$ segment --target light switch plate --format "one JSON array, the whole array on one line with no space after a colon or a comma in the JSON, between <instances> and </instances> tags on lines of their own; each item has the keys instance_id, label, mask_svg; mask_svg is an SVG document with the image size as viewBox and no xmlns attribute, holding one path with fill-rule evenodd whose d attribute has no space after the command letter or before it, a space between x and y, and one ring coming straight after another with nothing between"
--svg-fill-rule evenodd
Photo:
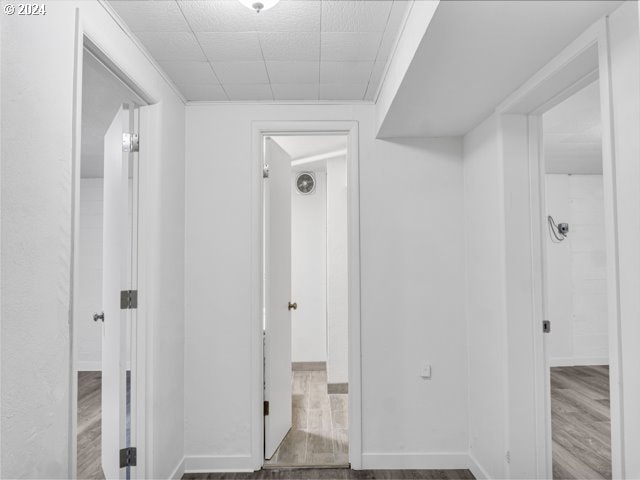
<instances>
[{"instance_id":1,"label":"light switch plate","mask_svg":"<svg viewBox=\"0 0 640 480\"><path fill-rule=\"evenodd\" d=\"M421 364L421 368L420 375L421 377L426 379L431 378L431 364L430 364L426 361Z\"/></svg>"}]
</instances>

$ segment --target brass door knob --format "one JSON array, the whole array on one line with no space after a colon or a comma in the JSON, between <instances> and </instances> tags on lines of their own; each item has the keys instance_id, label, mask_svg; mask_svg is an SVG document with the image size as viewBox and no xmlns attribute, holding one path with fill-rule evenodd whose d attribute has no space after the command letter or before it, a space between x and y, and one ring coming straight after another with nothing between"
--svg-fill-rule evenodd
<instances>
[{"instance_id":1,"label":"brass door knob","mask_svg":"<svg viewBox=\"0 0 640 480\"><path fill-rule=\"evenodd\" d=\"M293 310L297 310L297 303L294 302L294 303L289 302L288 305L288 309L289 311Z\"/></svg>"}]
</instances>

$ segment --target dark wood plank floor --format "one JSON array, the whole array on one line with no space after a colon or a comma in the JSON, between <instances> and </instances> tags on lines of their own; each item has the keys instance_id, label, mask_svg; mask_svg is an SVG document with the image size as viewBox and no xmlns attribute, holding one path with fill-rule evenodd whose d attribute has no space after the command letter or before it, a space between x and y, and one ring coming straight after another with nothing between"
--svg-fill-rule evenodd
<instances>
[{"instance_id":1,"label":"dark wood plank floor","mask_svg":"<svg viewBox=\"0 0 640 480\"><path fill-rule=\"evenodd\" d=\"M78 402L77 475L77 479L104 479L101 463L101 371L80 371L78 375Z\"/></svg>"},{"instance_id":2,"label":"dark wood plank floor","mask_svg":"<svg viewBox=\"0 0 640 480\"><path fill-rule=\"evenodd\" d=\"M612 475L611 464L609 378L609 366L582 366L578 367L551 367L551 387L553 474L553 479L611 479Z\"/></svg>"},{"instance_id":3,"label":"dark wood plank floor","mask_svg":"<svg viewBox=\"0 0 640 480\"><path fill-rule=\"evenodd\" d=\"M208 480L223 479L244 480L255 479L264 480L274 479L297 480L312 480L316 479L333 480L369 479L374 480L403 480L407 479L420 480L471 480L475 478L469 470L359 470L326 468L328 469L270 469L244 473L211 473L185 474L181 479L186 480Z\"/></svg>"}]
</instances>

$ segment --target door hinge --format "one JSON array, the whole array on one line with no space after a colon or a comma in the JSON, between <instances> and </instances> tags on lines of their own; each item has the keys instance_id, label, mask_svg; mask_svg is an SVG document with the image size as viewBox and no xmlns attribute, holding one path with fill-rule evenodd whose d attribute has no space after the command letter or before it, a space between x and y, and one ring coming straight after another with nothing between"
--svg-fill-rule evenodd
<instances>
[{"instance_id":1,"label":"door hinge","mask_svg":"<svg viewBox=\"0 0 640 480\"><path fill-rule=\"evenodd\" d=\"M120 450L120 468L123 468L131 466L136 466L137 462L137 451L136 447L129 447Z\"/></svg>"},{"instance_id":2,"label":"door hinge","mask_svg":"<svg viewBox=\"0 0 640 480\"><path fill-rule=\"evenodd\" d=\"M264 164L263 169L263 178L269 178L269 166L268 164Z\"/></svg>"},{"instance_id":3,"label":"door hinge","mask_svg":"<svg viewBox=\"0 0 640 480\"><path fill-rule=\"evenodd\" d=\"M551 322L547 320L544 320L542 323L543 329L543 333L550 333L551 331Z\"/></svg>"},{"instance_id":4,"label":"door hinge","mask_svg":"<svg viewBox=\"0 0 640 480\"><path fill-rule=\"evenodd\" d=\"M269 415L269 401L264 401L263 408L264 417Z\"/></svg>"},{"instance_id":5,"label":"door hinge","mask_svg":"<svg viewBox=\"0 0 640 480\"><path fill-rule=\"evenodd\" d=\"M138 294L137 290L122 290L121 293L121 309L137 309L137 304Z\"/></svg>"},{"instance_id":6,"label":"door hinge","mask_svg":"<svg viewBox=\"0 0 640 480\"><path fill-rule=\"evenodd\" d=\"M137 133L123 133L123 152L139 152L139 137Z\"/></svg>"}]
</instances>

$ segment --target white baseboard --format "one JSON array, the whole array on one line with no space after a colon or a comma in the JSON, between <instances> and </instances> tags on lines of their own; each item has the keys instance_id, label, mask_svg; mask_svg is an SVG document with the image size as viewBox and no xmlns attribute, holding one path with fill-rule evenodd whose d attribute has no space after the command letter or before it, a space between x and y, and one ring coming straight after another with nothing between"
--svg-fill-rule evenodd
<instances>
[{"instance_id":1,"label":"white baseboard","mask_svg":"<svg viewBox=\"0 0 640 480\"><path fill-rule=\"evenodd\" d=\"M184 473L208 473L223 472L249 472L254 471L253 464L253 458L249 455L229 455L227 456L185 456L184 463Z\"/></svg>"},{"instance_id":2,"label":"white baseboard","mask_svg":"<svg viewBox=\"0 0 640 480\"><path fill-rule=\"evenodd\" d=\"M474 455L470 454L468 455L469 459L468 468L477 480L488 480L491 478L486 471L482 466L477 460Z\"/></svg>"},{"instance_id":3,"label":"white baseboard","mask_svg":"<svg viewBox=\"0 0 640 480\"><path fill-rule=\"evenodd\" d=\"M549 363L550 367L575 366L584 366L605 365L609 364L609 357L557 357L555 358L550 358Z\"/></svg>"},{"instance_id":4,"label":"white baseboard","mask_svg":"<svg viewBox=\"0 0 640 480\"><path fill-rule=\"evenodd\" d=\"M101 371L102 369L102 362L100 361L78 361L77 364L77 370L80 371Z\"/></svg>"},{"instance_id":5,"label":"white baseboard","mask_svg":"<svg viewBox=\"0 0 640 480\"><path fill-rule=\"evenodd\" d=\"M470 463L468 452L460 453L364 453L362 456L362 469L464 469L468 468Z\"/></svg>"},{"instance_id":6,"label":"white baseboard","mask_svg":"<svg viewBox=\"0 0 640 480\"><path fill-rule=\"evenodd\" d=\"M171 480L180 480L184 474L185 472L185 458L184 455L172 473L169 478Z\"/></svg>"}]
</instances>

